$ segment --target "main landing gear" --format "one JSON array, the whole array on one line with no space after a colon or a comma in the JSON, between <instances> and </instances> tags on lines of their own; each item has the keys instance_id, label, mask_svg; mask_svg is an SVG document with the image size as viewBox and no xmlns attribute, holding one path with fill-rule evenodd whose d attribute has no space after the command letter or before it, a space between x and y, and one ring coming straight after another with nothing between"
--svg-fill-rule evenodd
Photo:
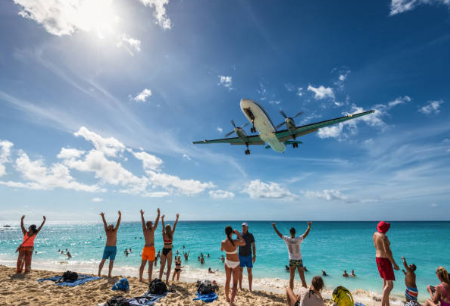
<instances>
[{"instance_id":1,"label":"main landing gear","mask_svg":"<svg viewBox=\"0 0 450 306\"><path fill-rule=\"evenodd\" d=\"M254 127L251 128L251 133L256 133L256 128Z\"/></svg>"},{"instance_id":2,"label":"main landing gear","mask_svg":"<svg viewBox=\"0 0 450 306\"><path fill-rule=\"evenodd\" d=\"M245 155L250 155L250 151L248 147L249 147L249 145L247 142L246 145L247 149L245 151Z\"/></svg>"},{"instance_id":3,"label":"main landing gear","mask_svg":"<svg viewBox=\"0 0 450 306\"><path fill-rule=\"evenodd\" d=\"M292 144L293 148L298 148L298 143L294 143Z\"/></svg>"}]
</instances>

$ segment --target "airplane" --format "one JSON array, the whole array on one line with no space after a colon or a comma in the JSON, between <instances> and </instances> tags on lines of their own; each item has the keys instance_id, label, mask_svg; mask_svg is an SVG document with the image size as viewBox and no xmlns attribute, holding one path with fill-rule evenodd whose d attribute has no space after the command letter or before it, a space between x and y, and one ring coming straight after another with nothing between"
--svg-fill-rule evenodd
<instances>
[{"instance_id":1,"label":"airplane","mask_svg":"<svg viewBox=\"0 0 450 306\"><path fill-rule=\"evenodd\" d=\"M275 127L266 111L255 101L251 99L241 99L240 104L241 110L252 125L251 132L254 133L258 131L259 135L248 136L243 129L248 123L238 128L232 119L234 130L226 135L226 137L234 133L238 136L236 137L210 140L194 141L193 144L226 143L233 145L246 145L245 155L250 155L249 145L263 145L268 144L267 148L271 148L275 151L280 153L286 151L286 145L291 145L297 149L299 144L303 143L295 138L318 131L318 129L374 113L374 110L371 110L355 114L349 114L345 116L333 119L300 126L296 126L293 119L301 114L300 113L293 117L288 117L281 111L286 121ZM288 129L277 131L284 123Z\"/></svg>"}]
</instances>

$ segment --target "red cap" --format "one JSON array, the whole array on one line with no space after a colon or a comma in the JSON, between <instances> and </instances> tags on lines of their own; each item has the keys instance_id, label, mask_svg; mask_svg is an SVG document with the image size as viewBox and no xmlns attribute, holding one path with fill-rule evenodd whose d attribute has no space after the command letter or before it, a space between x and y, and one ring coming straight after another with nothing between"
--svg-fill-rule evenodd
<instances>
[{"instance_id":1,"label":"red cap","mask_svg":"<svg viewBox=\"0 0 450 306\"><path fill-rule=\"evenodd\" d=\"M389 229L390 228L390 224L389 222L381 221L380 221L377 226L378 233L379 232L385 234Z\"/></svg>"}]
</instances>

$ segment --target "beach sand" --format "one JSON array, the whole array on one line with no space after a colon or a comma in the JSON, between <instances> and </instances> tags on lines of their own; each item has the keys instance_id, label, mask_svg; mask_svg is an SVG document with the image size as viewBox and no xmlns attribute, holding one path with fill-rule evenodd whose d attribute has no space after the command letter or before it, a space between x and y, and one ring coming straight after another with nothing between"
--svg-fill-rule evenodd
<instances>
[{"instance_id":1,"label":"beach sand","mask_svg":"<svg viewBox=\"0 0 450 306\"><path fill-rule=\"evenodd\" d=\"M148 289L148 283L140 283L136 277L127 277L130 284L130 291L126 293L111 290L113 284L125 276L116 276L86 283L76 287L63 287L54 285L52 281L37 282L37 279L61 275L63 273L43 270L34 270L28 275L16 275L14 268L0 265L0 299L3 305L95 305L105 302L112 297L119 295L129 298L143 295ZM253 305L266 305L277 306L286 305L286 299L284 294L275 293L265 290L257 290L250 292L244 289L238 292L235 304L248 306ZM193 300L196 290L196 284L191 282L171 282L171 286L176 292L170 293L156 305L203 305L207 303ZM369 306L378 304L368 292L357 290L354 294L355 300ZM223 285L219 283L219 299L209 305L227 305ZM331 292L324 292L327 306L332 305Z\"/></svg>"}]
</instances>

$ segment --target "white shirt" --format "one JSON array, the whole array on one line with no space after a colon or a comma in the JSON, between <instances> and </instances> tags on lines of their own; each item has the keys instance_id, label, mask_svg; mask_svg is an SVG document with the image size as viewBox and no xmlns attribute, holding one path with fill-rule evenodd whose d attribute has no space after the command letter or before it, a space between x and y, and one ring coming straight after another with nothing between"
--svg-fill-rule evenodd
<instances>
[{"instance_id":1,"label":"white shirt","mask_svg":"<svg viewBox=\"0 0 450 306\"><path fill-rule=\"evenodd\" d=\"M302 243L303 239L303 235L298 237L293 238L285 236L282 238L285 242L287 246L289 254L289 259L292 260L302 260L300 245Z\"/></svg>"}]
</instances>

